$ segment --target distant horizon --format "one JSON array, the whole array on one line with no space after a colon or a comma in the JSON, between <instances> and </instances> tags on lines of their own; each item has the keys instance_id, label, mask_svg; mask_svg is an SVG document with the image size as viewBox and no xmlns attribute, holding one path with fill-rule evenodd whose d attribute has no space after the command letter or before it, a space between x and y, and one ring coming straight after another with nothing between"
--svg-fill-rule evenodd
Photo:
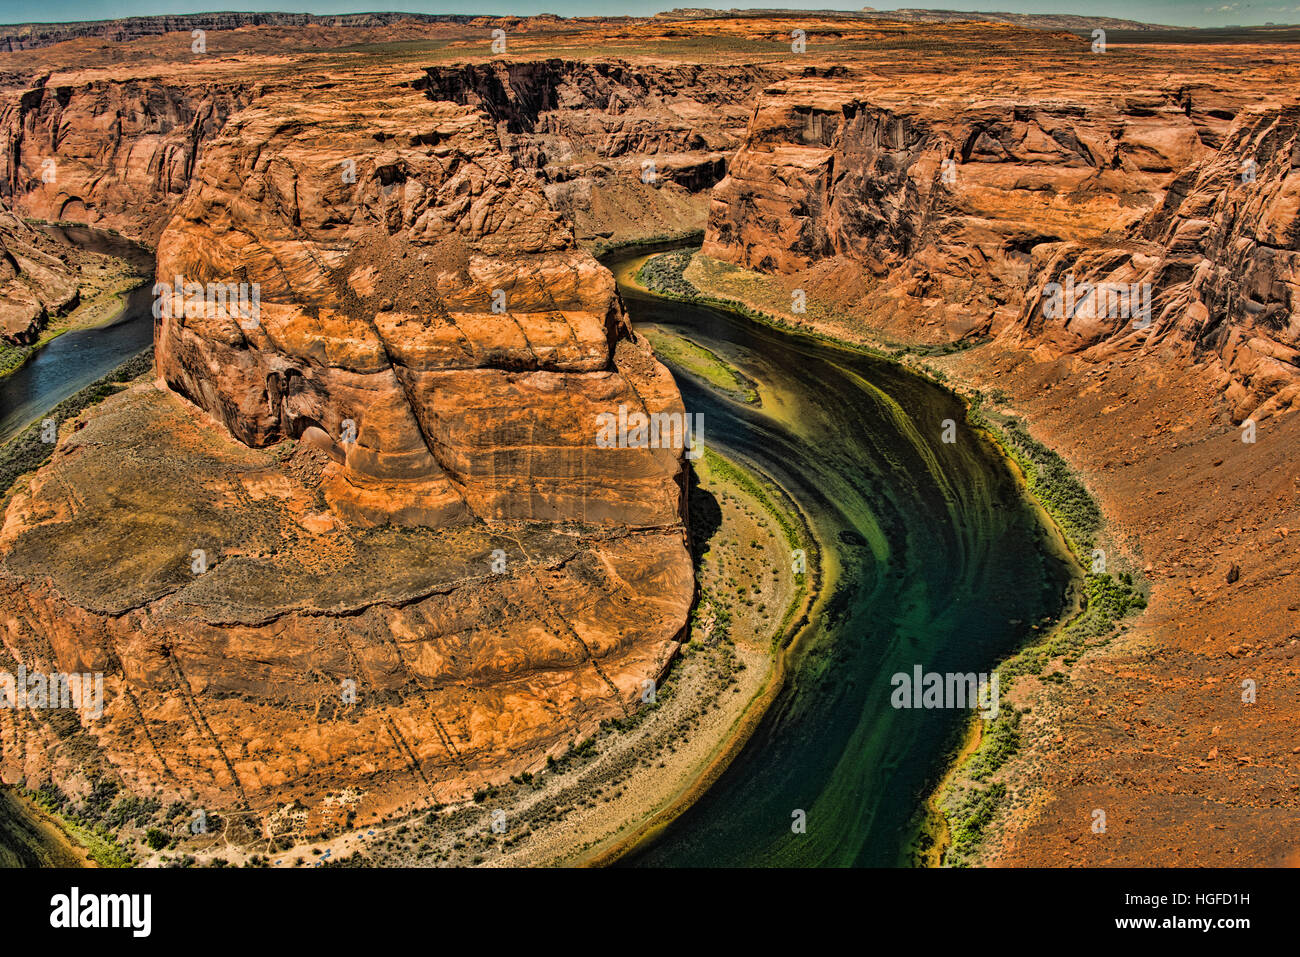
<instances>
[{"instance_id":1,"label":"distant horizon","mask_svg":"<svg viewBox=\"0 0 1300 957\"><path fill-rule=\"evenodd\" d=\"M48 0L40 5L41 18L32 18L33 6L27 2L0 0L0 26L31 24L56 24L125 19L135 17L229 13L285 13L324 16L375 13L399 13L474 16L530 16L553 14L562 17L647 17L676 8L830 10L849 13L869 9L882 14L897 10L931 10L949 12L1102 17L1173 26L1204 28L1300 24L1300 2L1185 2L1181 0L1102 0L1090 3L1008 1L1004 2L949 0L941 5L902 4L838 5L821 0L791 0L787 2L691 3L686 0L628 0L615 4L593 0L513 0L503 3L501 9L475 10L473 4L450 0L399 0L393 3L374 3L369 0L317 0L308 3L291 0L249 0L226 3L197 0L122 0L111 4L98 0Z\"/></svg>"}]
</instances>

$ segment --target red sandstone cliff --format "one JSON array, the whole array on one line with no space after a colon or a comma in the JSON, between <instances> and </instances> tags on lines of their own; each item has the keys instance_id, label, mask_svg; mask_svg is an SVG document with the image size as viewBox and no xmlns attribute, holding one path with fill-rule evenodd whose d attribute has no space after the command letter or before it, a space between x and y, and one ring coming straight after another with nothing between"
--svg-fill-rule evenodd
<instances>
[{"instance_id":1,"label":"red sandstone cliff","mask_svg":"<svg viewBox=\"0 0 1300 957\"><path fill-rule=\"evenodd\" d=\"M48 726L0 715L4 775L112 771L137 790L185 793L213 807L320 801L343 786L363 789L362 819L418 796L440 801L538 764L608 717L621 716L668 664L695 588L683 527L685 484L682 448L599 448L597 415L619 410L680 413L681 400L669 374L627 327L609 272L575 246L571 227L552 209L533 174L513 164L479 110L433 99L409 82L359 78L248 88L107 83L63 91L41 88L7 107L9 191L27 212L73 218L157 240L160 282L257 288L255 314L160 308L155 343L161 390L141 386L109 401L62 439L52 461L13 494L0 537L0 590L6 663L107 674L107 712L61 747ZM61 171L55 184L31 180L38 144L52 151Z\"/></svg>"},{"instance_id":2,"label":"red sandstone cliff","mask_svg":"<svg viewBox=\"0 0 1300 957\"><path fill-rule=\"evenodd\" d=\"M62 247L6 210L0 209L0 337L12 343L26 344L35 341L48 318L75 306L80 296L77 267L65 260L66 252Z\"/></svg>"},{"instance_id":3,"label":"red sandstone cliff","mask_svg":"<svg viewBox=\"0 0 1300 957\"><path fill-rule=\"evenodd\" d=\"M1266 401L1291 402L1299 376L1293 315L1295 244L1294 106L1246 107L1247 98L1194 87L1172 92L1125 91L1049 101L1005 98L959 103L931 95L909 97L899 88L866 93L859 79L786 81L766 88L727 176L714 190L704 253L761 272L798 274L833 261L852 265L862 279L863 297L855 306L873 325L906 340L924 336L927 325L943 338L995 333L1017 336L1044 354L1157 345L1174 327L1191 352L1215 351L1222 363L1231 400L1242 416ZM1085 306L1055 320L1043 318L1045 287L1068 276L1080 283L1149 283L1156 319L1136 330L1127 316ZM1251 182L1242 184L1242 165L1249 159L1259 166Z\"/></svg>"}]
</instances>

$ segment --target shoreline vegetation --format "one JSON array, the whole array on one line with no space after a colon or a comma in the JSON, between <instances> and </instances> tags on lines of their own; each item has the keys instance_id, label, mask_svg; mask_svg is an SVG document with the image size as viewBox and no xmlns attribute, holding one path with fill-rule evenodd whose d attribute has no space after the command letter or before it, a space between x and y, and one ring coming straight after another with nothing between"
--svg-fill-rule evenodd
<instances>
[{"instance_id":1,"label":"shoreline vegetation","mask_svg":"<svg viewBox=\"0 0 1300 957\"><path fill-rule=\"evenodd\" d=\"M153 363L153 348L149 347L121 364L110 372L56 405L39 419L0 446L0 510L7 506L10 495L18 480L48 462L56 445L42 440L42 421L51 417L57 422L56 429L62 429L64 423L105 399L127 388L131 382L151 374Z\"/></svg>"},{"instance_id":2,"label":"shoreline vegetation","mask_svg":"<svg viewBox=\"0 0 1300 957\"><path fill-rule=\"evenodd\" d=\"M997 667L1003 703L992 722L973 715L968 726L975 745L957 751L941 786L927 802L942 818L951 843L934 847L935 862L949 867L977 864L991 824L1007 804L1013 782L999 773L1019 751L1021 718L1031 709L1010 703L1018 680L1028 677L1044 682L1069 684L1068 669L1089 650L1108 644L1117 634L1125 618L1147 607L1149 588L1134 563L1114 546L1101 508L1081 480L1060 455L1032 437L1022 419L984 409L984 397L978 392L969 398L968 418L1005 457L1030 500L1042 514L1048 528L1063 543L1081 577L1076 577L1062 617L1043 636L1008 656Z\"/></svg>"},{"instance_id":3,"label":"shoreline vegetation","mask_svg":"<svg viewBox=\"0 0 1300 957\"><path fill-rule=\"evenodd\" d=\"M151 277L142 273L127 261L102 253L94 253L106 263L89 275L83 270L76 306L60 314L46 317L35 342L20 345L0 338L0 379L13 375L51 342L67 332L107 327L119 320L127 306L127 297L130 292L151 281ZM38 226L70 226L78 224L56 223L28 220L30 224Z\"/></svg>"},{"instance_id":4,"label":"shoreline vegetation","mask_svg":"<svg viewBox=\"0 0 1300 957\"><path fill-rule=\"evenodd\" d=\"M70 825L39 805L34 798L20 787L0 785L0 833L5 837L0 846L0 868L35 867L54 867L69 868L94 867L100 863L86 848L69 837Z\"/></svg>"},{"instance_id":5,"label":"shoreline vegetation","mask_svg":"<svg viewBox=\"0 0 1300 957\"><path fill-rule=\"evenodd\" d=\"M112 803L116 789L97 788L77 804L48 782L34 791L22 784L16 786L0 785L0 827L6 838L0 847L0 866L37 866L123 868L135 866L136 858L114 836L111 822L148 806L148 802L126 797ZM11 856L19 863L4 864Z\"/></svg>"},{"instance_id":6,"label":"shoreline vegetation","mask_svg":"<svg viewBox=\"0 0 1300 957\"><path fill-rule=\"evenodd\" d=\"M133 865L131 854L116 841L107 825L93 811L89 801L76 809L52 787L30 790L24 783L0 786L0 832L6 836L0 847L0 867L37 866L70 867L125 867ZM71 419L152 372L153 353L152 346L65 399L0 446L0 511L6 508L15 486L50 459L56 444L42 441L42 420L54 418L57 431ZM99 275L81 287L77 304L65 313L48 318L36 342L20 345L0 341L0 380L13 374L39 353L41 349L66 332L107 326L119 320L127 304L127 294L150 280L125 261L99 253L106 263ZM77 226L81 224L26 220L32 225Z\"/></svg>"},{"instance_id":7,"label":"shoreline vegetation","mask_svg":"<svg viewBox=\"0 0 1300 957\"><path fill-rule=\"evenodd\" d=\"M1016 680L1025 676L1065 685L1069 682L1067 670L1088 650L1107 644L1118 633L1126 616L1146 608L1149 589L1131 557L1124 554L1108 532L1105 515L1081 479L1059 454L1034 438L1023 420L998 408L1009 400L1003 393L954 389L943 370L933 367L923 359L977 347L988 340L973 340L948 347L883 345L844 339L761 310L751 303L702 291L695 282L708 275L699 250L678 250L651 257L636 272L636 282L654 294L734 312L766 325L907 367L965 401L968 421L1000 453L1024 489L1026 499L1039 514L1047 533L1071 559L1077 572L1060 619L1043 635L996 664L1004 703L991 723L974 714L954 740L939 777L919 812L911 861L922 866L965 866L977 862L992 824L1008 803L1009 783L1002 771L1020 749L1020 721L1026 711L1008 703Z\"/></svg>"}]
</instances>

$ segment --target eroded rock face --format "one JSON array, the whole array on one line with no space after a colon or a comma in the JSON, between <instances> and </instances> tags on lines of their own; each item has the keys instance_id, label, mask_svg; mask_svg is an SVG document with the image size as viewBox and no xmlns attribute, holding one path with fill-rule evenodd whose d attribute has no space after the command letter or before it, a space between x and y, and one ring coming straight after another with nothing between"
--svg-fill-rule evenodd
<instances>
[{"instance_id":1,"label":"eroded rock face","mask_svg":"<svg viewBox=\"0 0 1300 957\"><path fill-rule=\"evenodd\" d=\"M873 279L868 308L883 326L895 322L901 332L928 320L941 322L949 336L976 334L1003 327L1019 317L1035 247L1069 238L1085 241L1125 228L1159 202L1170 179L1205 150L1196 115L1173 97L1122 97L1079 104L1005 99L957 103L932 97L905 98L896 90L865 94L862 79L796 79L767 87L727 177L715 188L704 253L759 271L794 273L831 258L855 262Z\"/></svg>"},{"instance_id":2,"label":"eroded rock face","mask_svg":"<svg viewBox=\"0 0 1300 957\"><path fill-rule=\"evenodd\" d=\"M1020 324L1023 335L1053 354L1078 353L1097 358L1133 350L1151 352L1169 346L1212 357L1220 372L1220 383L1237 419L1289 406L1300 393L1300 319L1296 310L1300 295L1300 106L1260 106L1241 112L1220 149L1180 172L1160 203L1120 243L1045 247L1039 252L1035 282ZM1076 315L1046 315L1046 285L1072 280L1077 288L1089 282L1095 291L1088 301L1080 300ZM1149 315L1136 317L1095 301L1113 290L1137 284L1149 300Z\"/></svg>"},{"instance_id":3,"label":"eroded rock face","mask_svg":"<svg viewBox=\"0 0 1300 957\"><path fill-rule=\"evenodd\" d=\"M215 808L245 804L258 811L299 799L312 809L341 788L361 790L360 821L418 797L443 801L542 763L607 718L625 715L675 652L695 590L685 534L684 448L605 448L596 442L602 412L682 413L673 379L628 327L609 272L581 249L531 173L512 164L482 113L385 79L270 88L207 134L158 242L157 387L140 386L99 406L11 502L0 538L0 621L12 666L107 674L106 714L75 731L76 747L57 747L50 728L0 716L6 780L36 769L110 768L136 790L193 793Z\"/></svg>"},{"instance_id":4,"label":"eroded rock face","mask_svg":"<svg viewBox=\"0 0 1300 957\"><path fill-rule=\"evenodd\" d=\"M547 197L573 224L580 237L596 238L616 232L624 239L686 233L703 227L709 191L725 172L727 156L740 145L756 89L779 72L769 68L738 66L631 64L619 61L593 62L553 59L530 62L499 62L430 68L420 86L431 97L481 108L495 124L500 143L519 167L535 170L544 178Z\"/></svg>"},{"instance_id":5,"label":"eroded rock face","mask_svg":"<svg viewBox=\"0 0 1300 957\"><path fill-rule=\"evenodd\" d=\"M79 283L77 269L61 257L58 245L8 211L0 208L0 338L14 344L29 344L37 339L46 320L76 305L79 297Z\"/></svg>"},{"instance_id":6,"label":"eroded rock face","mask_svg":"<svg viewBox=\"0 0 1300 957\"><path fill-rule=\"evenodd\" d=\"M98 81L76 85L48 86L44 77L33 88L0 100L0 160L5 168L0 194L26 215L50 221L70 221L111 229L152 246L187 188L204 141L220 129L230 114L252 99L250 84L189 82L183 77L122 82Z\"/></svg>"},{"instance_id":7,"label":"eroded rock face","mask_svg":"<svg viewBox=\"0 0 1300 957\"><path fill-rule=\"evenodd\" d=\"M1294 308L1295 238L1294 107L1244 108L1248 98L1193 87L1164 92L1119 91L1114 94L955 103L932 95L906 99L897 88L864 95L859 80L827 81L791 80L766 87L728 176L715 188L704 253L757 271L796 274L831 263L855 263L866 287L860 306L877 327L911 339L929 325L944 339L1000 333L1021 338L1041 356L1161 344L1172 330L1191 353L1219 356L1229 397L1241 416L1274 398L1285 405L1293 399L1298 378ZM1113 310L1106 302L1045 316L1050 284L1145 284L1157 321L1135 330L1127 301ZM1247 159L1259 164L1251 183L1241 182Z\"/></svg>"}]
</instances>

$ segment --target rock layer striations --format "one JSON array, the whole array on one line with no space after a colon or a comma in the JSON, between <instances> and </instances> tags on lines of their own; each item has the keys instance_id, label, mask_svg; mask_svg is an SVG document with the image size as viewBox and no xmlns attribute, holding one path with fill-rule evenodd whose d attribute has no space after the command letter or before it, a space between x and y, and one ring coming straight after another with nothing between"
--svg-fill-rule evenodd
<instances>
[{"instance_id":1,"label":"rock layer striations","mask_svg":"<svg viewBox=\"0 0 1300 957\"><path fill-rule=\"evenodd\" d=\"M1289 405L1300 380L1294 317L1296 237L1295 107L1201 87L1045 96L953 98L930 91L910 97L898 86L864 94L861 79L788 80L765 88L737 154L714 192L703 252L755 271L815 278L836 264L847 269L861 295L855 305L875 326L905 340L1006 334L1047 355L1161 348L1170 336L1192 356L1215 355L1239 418L1273 399ZM1050 283L1078 287L1080 298L1068 309L1050 309ZM1107 295L1123 287L1126 299L1113 309ZM1149 302L1153 321L1133 315ZM1140 299L1126 298L1135 283Z\"/></svg>"},{"instance_id":2,"label":"rock layer striations","mask_svg":"<svg viewBox=\"0 0 1300 957\"><path fill-rule=\"evenodd\" d=\"M93 767L119 774L136 790L189 793L214 806L266 809L295 800L321 814L342 788L362 792L361 817L416 799L442 801L543 762L604 720L625 715L672 658L694 591L685 535L685 443L610 449L596 443L601 413L644 413L668 424L683 411L674 381L627 325L610 274L582 249L531 173L510 162L481 110L432 98L405 81L324 79L232 95L224 122L216 105L191 110L182 171L159 179L177 129L121 141L122 153L149 158L116 179L68 174L58 188L84 201L72 214L158 239L156 365L162 391L142 385L110 400L63 438L51 462L13 495L0 538L4 649L11 666L106 673L107 712L52 750L56 777ZM58 735L49 727L3 716L5 777L38 773ZM21 197L29 210L71 208L57 193L31 186ZM88 170L103 146L70 151L63 168ZM74 93L115 104L127 91L116 89ZM145 202L130 204L119 191L137 182ZM15 122L40 129L41 105Z\"/></svg>"}]
</instances>

